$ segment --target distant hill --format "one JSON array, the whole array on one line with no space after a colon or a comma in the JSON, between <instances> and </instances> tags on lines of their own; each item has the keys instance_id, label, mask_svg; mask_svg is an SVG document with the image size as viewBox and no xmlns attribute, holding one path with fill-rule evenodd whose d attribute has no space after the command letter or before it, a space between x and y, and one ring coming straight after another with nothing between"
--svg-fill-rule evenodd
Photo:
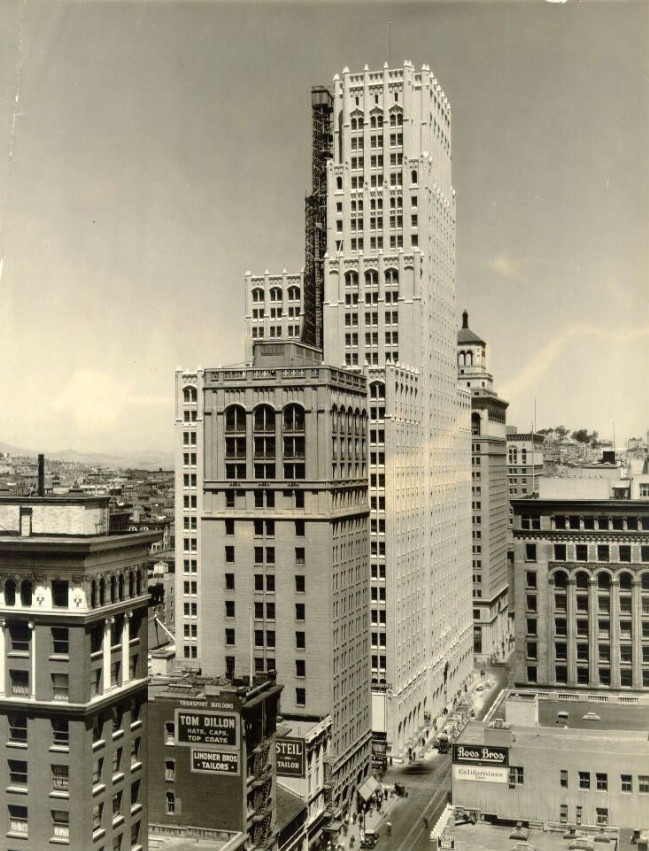
<instances>
[{"instance_id":1,"label":"distant hill","mask_svg":"<svg viewBox=\"0 0 649 851\"><path fill-rule=\"evenodd\" d=\"M58 450L60 451L44 452L47 458L90 466L130 468L138 468L150 470L156 470L160 468L167 470L173 469L174 461L173 453L160 450L143 450L121 454L95 453L89 452L85 453L70 449ZM38 451L30 449L19 447L0 441L0 452L7 453L13 456L37 457Z\"/></svg>"}]
</instances>

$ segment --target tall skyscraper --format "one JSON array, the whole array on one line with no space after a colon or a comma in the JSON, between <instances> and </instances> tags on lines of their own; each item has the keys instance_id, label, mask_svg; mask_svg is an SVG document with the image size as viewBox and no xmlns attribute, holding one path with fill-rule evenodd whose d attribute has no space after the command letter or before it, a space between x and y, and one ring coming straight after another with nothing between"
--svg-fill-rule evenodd
<instances>
[{"instance_id":1,"label":"tall skyscraper","mask_svg":"<svg viewBox=\"0 0 649 851\"><path fill-rule=\"evenodd\" d=\"M101 847L143 849L148 848L146 777L143 767L147 725L147 574L145 562L151 544L159 539L158 533L109 534L108 498L40 496L30 497L0 496L0 659L0 736L4 782L0 822L1 847L35 851L61 844L74 849Z\"/></svg>"},{"instance_id":2,"label":"tall skyscraper","mask_svg":"<svg viewBox=\"0 0 649 851\"><path fill-rule=\"evenodd\" d=\"M470 463L470 393L457 388L455 274L455 192L451 183L451 113L448 101L428 65L417 71L406 61L400 68L354 74L347 69L334 79L332 156L327 163L327 254L324 261L324 361L365 371L368 379L370 415L371 603L371 650L375 739L383 735L388 753L402 753L429 722L450 701L472 669Z\"/></svg>"},{"instance_id":3,"label":"tall skyscraper","mask_svg":"<svg viewBox=\"0 0 649 851\"><path fill-rule=\"evenodd\" d=\"M487 368L486 343L469 328L468 313L464 310L462 327L458 333L458 383L471 391L472 455L472 483L471 488L474 650L475 656L486 657L504 654L509 648L513 627L509 601L507 547L509 506L507 488L506 444L506 411L509 403L499 398L493 387L493 378Z\"/></svg>"}]
</instances>

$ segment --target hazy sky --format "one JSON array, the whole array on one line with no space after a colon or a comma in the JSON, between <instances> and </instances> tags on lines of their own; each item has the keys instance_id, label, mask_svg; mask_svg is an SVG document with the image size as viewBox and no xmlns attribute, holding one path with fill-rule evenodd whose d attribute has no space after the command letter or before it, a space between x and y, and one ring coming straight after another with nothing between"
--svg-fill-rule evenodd
<instances>
[{"instance_id":1,"label":"hazy sky","mask_svg":"<svg viewBox=\"0 0 649 851\"><path fill-rule=\"evenodd\" d=\"M510 401L509 422L527 430L537 403L537 426L588 427L610 437L615 420L618 443L649 428L649 2L398 2L255 2L3 0L0 15L0 440L48 452L66 448L100 451L172 448L174 367L218 366L243 360L243 275L303 266L303 200L310 181L310 86L329 82L343 67L379 69L388 58L387 22L391 22L391 63L430 64L453 106L453 180L457 193L457 310L469 309L471 327L487 341L489 362L499 393Z\"/></svg>"}]
</instances>

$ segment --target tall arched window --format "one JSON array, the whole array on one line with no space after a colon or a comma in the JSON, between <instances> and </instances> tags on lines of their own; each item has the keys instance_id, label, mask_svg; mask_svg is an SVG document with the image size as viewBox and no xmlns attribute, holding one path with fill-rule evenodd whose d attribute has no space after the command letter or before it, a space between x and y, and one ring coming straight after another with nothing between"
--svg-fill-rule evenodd
<instances>
[{"instance_id":1,"label":"tall arched window","mask_svg":"<svg viewBox=\"0 0 649 851\"><path fill-rule=\"evenodd\" d=\"M225 409L225 458L226 478L233 480L246 478L246 418L245 411L241 406L233 405Z\"/></svg>"},{"instance_id":2,"label":"tall arched window","mask_svg":"<svg viewBox=\"0 0 649 851\"><path fill-rule=\"evenodd\" d=\"M472 415L472 434L478 436L481 432L481 419L479 413L475 412Z\"/></svg>"},{"instance_id":3,"label":"tall arched window","mask_svg":"<svg viewBox=\"0 0 649 851\"><path fill-rule=\"evenodd\" d=\"M7 579L4 586L4 590L5 606L15 606L16 590L16 582L12 579Z\"/></svg>"},{"instance_id":4,"label":"tall arched window","mask_svg":"<svg viewBox=\"0 0 649 851\"><path fill-rule=\"evenodd\" d=\"M252 290L252 301L256 303L260 303L264 301L264 291L260 288L256 288Z\"/></svg>"},{"instance_id":5,"label":"tall arched window","mask_svg":"<svg viewBox=\"0 0 649 851\"><path fill-rule=\"evenodd\" d=\"M90 606L93 610L96 606L97 602L97 588L96 581L92 580L91 584L90 597Z\"/></svg>"},{"instance_id":6,"label":"tall arched window","mask_svg":"<svg viewBox=\"0 0 649 851\"><path fill-rule=\"evenodd\" d=\"M358 274L355 270L346 272L344 277L345 281L345 286L349 287L358 286Z\"/></svg>"},{"instance_id":7,"label":"tall arched window","mask_svg":"<svg viewBox=\"0 0 649 851\"><path fill-rule=\"evenodd\" d=\"M385 270L385 286L398 286L399 281L398 270L394 268L389 268Z\"/></svg>"},{"instance_id":8,"label":"tall arched window","mask_svg":"<svg viewBox=\"0 0 649 851\"><path fill-rule=\"evenodd\" d=\"M268 405L261 405L254 410L253 417L254 468L255 479L268 479L275 478L275 460L276 452L275 429L275 410Z\"/></svg>"},{"instance_id":9,"label":"tall arched window","mask_svg":"<svg viewBox=\"0 0 649 851\"><path fill-rule=\"evenodd\" d=\"M288 287L288 299L294 301L299 301L300 297L300 288L295 286Z\"/></svg>"},{"instance_id":10,"label":"tall arched window","mask_svg":"<svg viewBox=\"0 0 649 851\"><path fill-rule=\"evenodd\" d=\"M278 287L274 287L270 289L270 302L278 302L282 300L282 290Z\"/></svg>"},{"instance_id":11,"label":"tall arched window","mask_svg":"<svg viewBox=\"0 0 649 851\"><path fill-rule=\"evenodd\" d=\"M183 401L186 403L195 403L197 400L197 391L195 387L191 386L188 386L183 389Z\"/></svg>"},{"instance_id":12,"label":"tall arched window","mask_svg":"<svg viewBox=\"0 0 649 851\"><path fill-rule=\"evenodd\" d=\"M378 271L371 269L365 271L365 287L374 287L378 286Z\"/></svg>"},{"instance_id":13,"label":"tall arched window","mask_svg":"<svg viewBox=\"0 0 649 851\"><path fill-rule=\"evenodd\" d=\"M28 607L32 605L32 601L33 589L32 582L28 580L22 580L20 588L21 605Z\"/></svg>"},{"instance_id":14,"label":"tall arched window","mask_svg":"<svg viewBox=\"0 0 649 851\"><path fill-rule=\"evenodd\" d=\"M283 456L284 478L291 480L301 479L305 478L305 413L303 408L296 404L290 404L283 410Z\"/></svg>"}]
</instances>

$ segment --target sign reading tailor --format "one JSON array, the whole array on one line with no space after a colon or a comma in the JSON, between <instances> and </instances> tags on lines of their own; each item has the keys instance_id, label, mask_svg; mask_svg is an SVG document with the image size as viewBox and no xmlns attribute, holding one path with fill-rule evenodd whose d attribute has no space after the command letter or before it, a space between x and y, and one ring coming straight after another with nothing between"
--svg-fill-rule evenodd
<instances>
[{"instance_id":1,"label":"sign reading tailor","mask_svg":"<svg viewBox=\"0 0 649 851\"><path fill-rule=\"evenodd\" d=\"M239 754L235 752L216 751L208 750L199 750L192 748L191 753L191 772L214 773L220 774L225 773L239 775L240 771L239 764Z\"/></svg>"},{"instance_id":2,"label":"sign reading tailor","mask_svg":"<svg viewBox=\"0 0 649 851\"><path fill-rule=\"evenodd\" d=\"M276 740L276 768L278 776L293 777L299 777L303 778L305 775L305 739L290 737L283 737Z\"/></svg>"},{"instance_id":3,"label":"sign reading tailor","mask_svg":"<svg viewBox=\"0 0 649 851\"><path fill-rule=\"evenodd\" d=\"M466 744L453 744L452 760L453 764L460 765L475 765L508 766L508 757L509 749L506 747Z\"/></svg>"},{"instance_id":4,"label":"sign reading tailor","mask_svg":"<svg viewBox=\"0 0 649 851\"><path fill-rule=\"evenodd\" d=\"M193 745L238 747L238 740L239 717L236 713L200 711L189 711L182 709L176 709L175 717L176 729L176 742L180 745Z\"/></svg>"}]
</instances>

